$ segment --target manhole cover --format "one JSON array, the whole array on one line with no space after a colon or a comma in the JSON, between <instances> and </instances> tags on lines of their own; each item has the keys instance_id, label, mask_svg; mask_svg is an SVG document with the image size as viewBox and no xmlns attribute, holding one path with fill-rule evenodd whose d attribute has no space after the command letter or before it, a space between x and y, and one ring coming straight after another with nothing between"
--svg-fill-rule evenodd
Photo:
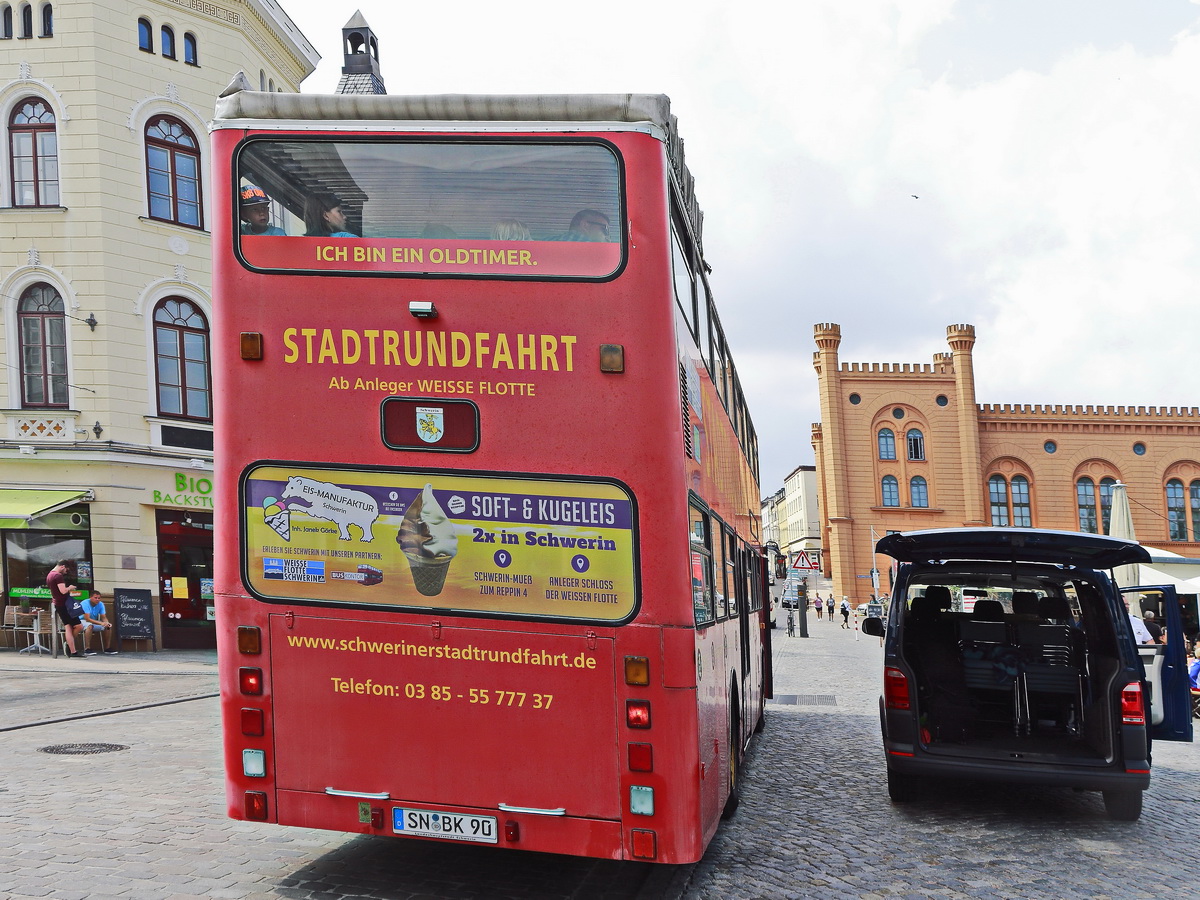
<instances>
[{"instance_id":1,"label":"manhole cover","mask_svg":"<svg viewBox=\"0 0 1200 900\"><path fill-rule=\"evenodd\" d=\"M63 755L88 755L127 750L129 746L109 743L71 743L47 746L39 748L39 752Z\"/></svg>"}]
</instances>

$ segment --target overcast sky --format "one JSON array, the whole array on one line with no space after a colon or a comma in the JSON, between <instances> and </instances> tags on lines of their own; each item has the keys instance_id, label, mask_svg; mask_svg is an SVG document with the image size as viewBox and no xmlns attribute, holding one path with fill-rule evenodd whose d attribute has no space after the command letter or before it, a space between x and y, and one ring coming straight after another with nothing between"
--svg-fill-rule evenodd
<instances>
[{"instance_id":1,"label":"overcast sky","mask_svg":"<svg viewBox=\"0 0 1200 900\"><path fill-rule=\"evenodd\" d=\"M819 419L811 326L829 320L842 325L842 362L928 362L946 347L945 326L963 321L977 326L976 385L980 402L1198 406L1200 255L1200 6L1188 0L856 0L637 2L396 3L392 0L279 0L324 59L302 90L327 93L336 87L342 61L341 28L359 8L377 36L388 93L662 92L671 96L705 218L705 247L715 293L759 436L765 497L798 465L813 463L809 425Z\"/></svg>"}]
</instances>

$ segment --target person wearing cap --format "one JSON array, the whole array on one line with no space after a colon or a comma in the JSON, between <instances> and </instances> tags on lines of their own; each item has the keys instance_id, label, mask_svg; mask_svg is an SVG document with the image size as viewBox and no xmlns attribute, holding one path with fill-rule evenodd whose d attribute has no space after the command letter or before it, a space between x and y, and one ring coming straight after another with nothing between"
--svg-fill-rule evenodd
<instances>
[{"instance_id":1,"label":"person wearing cap","mask_svg":"<svg viewBox=\"0 0 1200 900\"><path fill-rule=\"evenodd\" d=\"M239 192L240 219L240 234L248 235L286 236L286 232L277 226L270 224L270 199L261 188L253 184L245 184Z\"/></svg>"}]
</instances>

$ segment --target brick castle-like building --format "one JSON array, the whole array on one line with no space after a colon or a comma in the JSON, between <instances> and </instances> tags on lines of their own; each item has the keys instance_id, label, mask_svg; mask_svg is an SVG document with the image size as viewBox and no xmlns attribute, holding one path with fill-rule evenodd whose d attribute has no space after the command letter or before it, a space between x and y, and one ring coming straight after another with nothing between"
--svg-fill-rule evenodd
<instances>
[{"instance_id":1,"label":"brick castle-like building","mask_svg":"<svg viewBox=\"0 0 1200 900\"><path fill-rule=\"evenodd\" d=\"M838 354L842 329L828 322L814 328L821 420L812 430L821 505L822 566L836 593L862 603L873 591L872 568L878 568L879 591L890 589L890 558L874 554L874 542L888 532L983 525L1022 526L1107 533L1112 485L1126 484L1138 541L1188 557L1200 556L1200 408L1175 408L998 404L977 404L973 370L974 326L962 324L947 327L948 352L935 354L932 363L841 363Z\"/></svg>"}]
</instances>

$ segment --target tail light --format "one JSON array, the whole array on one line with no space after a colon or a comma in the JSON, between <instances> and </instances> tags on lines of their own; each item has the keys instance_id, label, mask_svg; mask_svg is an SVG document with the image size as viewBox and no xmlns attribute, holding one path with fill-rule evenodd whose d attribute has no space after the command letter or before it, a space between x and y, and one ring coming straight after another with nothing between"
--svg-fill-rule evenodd
<instances>
[{"instance_id":1,"label":"tail light","mask_svg":"<svg viewBox=\"0 0 1200 900\"><path fill-rule=\"evenodd\" d=\"M263 710L254 708L242 708L240 712L241 730L243 735L260 737L265 734L265 723Z\"/></svg>"},{"instance_id":2,"label":"tail light","mask_svg":"<svg viewBox=\"0 0 1200 900\"><path fill-rule=\"evenodd\" d=\"M1130 682L1121 691L1121 715L1123 724L1138 725L1144 726L1146 722L1144 700L1142 688L1140 682Z\"/></svg>"},{"instance_id":3,"label":"tail light","mask_svg":"<svg viewBox=\"0 0 1200 900\"><path fill-rule=\"evenodd\" d=\"M631 837L633 856L640 859L655 859L657 855L656 850L656 832L642 829L631 829Z\"/></svg>"},{"instance_id":4,"label":"tail light","mask_svg":"<svg viewBox=\"0 0 1200 900\"><path fill-rule=\"evenodd\" d=\"M906 675L899 669L895 667L886 667L884 671L884 691L885 707L889 709L907 710L911 708L909 685Z\"/></svg>"},{"instance_id":5,"label":"tail light","mask_svg":"<svg viewBox=\"0 0 1200 900\"><path fill-rule=\"evenodd\" d=\"M651 727L651 714L649 701L641 700L628 700L626 706L626 716L628 728L647 729Z\"/></svg>"},{"instance_id":6,"label":"tail light","mask_svg":"<svg viewBox=\"0 0 1200 900\"><path fill-rule=\"evenodd\" d=\"M267 796L264 792L248 791L245 794L245 811L246 819L253 821L265 821L267 818Z\"/></svg>"},{"instance_id":7,"label":"tail light","mask_svg":"<svg viewBox=\"0 0 1200 900\"><path fill-rule=\"evenodd\" d=\"M653 756L652 745L647 743L628 743L628 766L631 771L646 772L653 772Z\"/></svg>"},{"instance_id":8,"label":"tail light","mask_svg":"<svg viewBox=\"0 0 1200 900\"><path fill-rule=\"evenodd\" d=\"M263 674L262 669L254 667L244 667L239 669L239 684L242 695L261 695L263 692Z\"/></svg>"}]
</instances>

